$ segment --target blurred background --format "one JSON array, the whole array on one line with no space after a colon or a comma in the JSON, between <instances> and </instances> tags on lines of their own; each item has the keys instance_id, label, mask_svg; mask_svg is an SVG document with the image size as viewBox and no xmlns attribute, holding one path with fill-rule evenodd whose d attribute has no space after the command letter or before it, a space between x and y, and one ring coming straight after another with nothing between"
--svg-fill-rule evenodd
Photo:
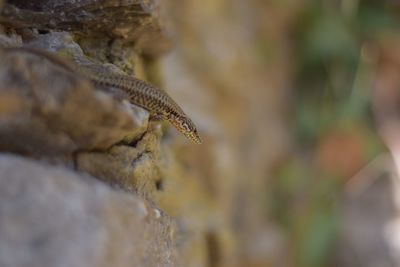
<instances>
[{"instance_id":1,"label":"blurred background","mask_svg":"<svg viewBox=\"0 0 400 267\"><path fill-rule=\"evenodd\" d=\"M190 247L190 266L200 266L201 250L194 249L200 243L207 247L208 259L206 266L295 266L303 267L332 266L400 266L400 220L399 213L400 195L398 175L400 160L399 154L400 47L399 22L400 2L395 0L300 0L225 0L183 1L161 1L163 24L173 43L173 48L159 63L163 84L199 126L199 130L205 141L203 146L190 146L180 138L174 138L176 155L197 185L192 188L185 187L186 194L200 194L201 201L186 202L190 216L185 217L197 231L204 231L206 238ZM177 212L175 205L171 213Z\"/></svg>"}]
</instances>

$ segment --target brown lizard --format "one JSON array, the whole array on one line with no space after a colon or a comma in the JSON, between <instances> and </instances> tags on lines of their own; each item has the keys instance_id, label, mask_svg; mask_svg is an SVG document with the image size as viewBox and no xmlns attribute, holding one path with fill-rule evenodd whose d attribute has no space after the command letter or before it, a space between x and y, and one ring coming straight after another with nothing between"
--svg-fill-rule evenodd
<instances>
[{"instance_id":1,"label":"brown lizard","mask_svg":"<svg viewBox=\"0 0 400 267\"><path fill-rule=\"evenodd\" d=\"M201 144L202 141L193 122L183 111L178 105L168 94L161 90L146 82L131 76L124 74L116 73L112 73L109 69L86 58L69 55L74 64L72 64L62 58L44 50L28 47L10 47L0 42L0 47L5 50L10 51L23 51L41 56L51 62L61 66L65 69L75 74L82 75L97 84L115 87L124 90L128 95L130 103L140 106L149 111L152 117L169 121L176 129L196 144Z\"/></svg>"}]
</instances>

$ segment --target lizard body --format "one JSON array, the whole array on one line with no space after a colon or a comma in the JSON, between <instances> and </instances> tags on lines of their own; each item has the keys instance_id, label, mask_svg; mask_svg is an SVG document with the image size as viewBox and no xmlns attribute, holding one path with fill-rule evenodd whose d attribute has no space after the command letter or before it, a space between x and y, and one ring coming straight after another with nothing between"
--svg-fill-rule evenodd
<instances>
[{"instance_id":1,"label":"lizard body","mask_svg":"<svg viewBox=\"0 0 400 267\"><path fill-rule=\"evenodd\" d=\"M94 62L85 57L73 55L68 55L74 64L71 64L63 59L49 52L29 47L10 47L0 43L0 47L9 51L23 51L38 55L62 67L67 70L76 74L81 75L89 79L96 84L119 88L126 92L131 103L143 107L158 118L168 120L175 128L189 139L195 143L200 144L202 141L193 122L183 111L173 99L165 92L144 81L128 75L119 73L113 72L100 64Z\"/></svg>"},{"instance_id":2,"label":"lizard body","mask_svg":"<svg viewBox=\"0 0 400 267\"><path fill-rule=\"evenodd\" d=\"M201 144L201 139L193 122L170 96L163 91L144 81L128 75L117 73L110 73L107 69L87 60L75 57L73 60L76 64L81 72L90 79L97 84L116 87L124 90L128 95L131 102L148 110L159 118L167 120L179 131L184 134L187 138L196 143Z\"/></svg>"}]
</instances>

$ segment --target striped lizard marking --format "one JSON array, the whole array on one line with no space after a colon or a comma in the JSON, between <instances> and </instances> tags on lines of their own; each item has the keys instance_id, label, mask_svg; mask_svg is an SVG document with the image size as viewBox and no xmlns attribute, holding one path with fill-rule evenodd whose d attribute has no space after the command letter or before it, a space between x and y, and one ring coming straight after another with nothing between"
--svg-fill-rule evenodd
<instances>
[{"instance_id":1,"label":"striped lizard marking","mask_svg":"<svg viewBox=\"0 0 400 267\"><path fill-rule=\"evenodd\" d=\"M174 100L165 92L144 81L128 75L117 73L112 73L109 69L86 58L73 55L69 55L72 59L73 64L56 55L46 51L29 47L10 47L0 42L0 47L7 51L21 51L26 52L40 56L61 67L75 74L84 76L96 84L109 86L119 88L127 93L129 101L134 104L144 108L157 117L168 121L180 132L185 135L188 139L197 144L201 144L202 141L194 123L184 112Z\"/></svg>"}]
</instances>

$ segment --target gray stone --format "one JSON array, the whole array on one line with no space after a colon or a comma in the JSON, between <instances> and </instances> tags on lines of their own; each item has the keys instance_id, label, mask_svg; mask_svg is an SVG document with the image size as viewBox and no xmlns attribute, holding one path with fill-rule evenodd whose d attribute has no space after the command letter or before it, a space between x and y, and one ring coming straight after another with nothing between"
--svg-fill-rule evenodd
<instances>
[{"instance_id":1,"label":"gray stone","mask_svg":"<svg viewBox=\"0 0 400 267\"><path fill-rule=\"evenodd\" d=\"M94 266L98 267L167 266L176 266L173 236L175 227L173 221L146 202L133 195L113 190L96 180L73 172L61 167L53 167L12 155L0 154L0 266L5 267L87 267Z\"/></svg>"},{"instance_id":2,"label":"gray stone","mask_svg":"<svg viewBox=\"0 0 400 267\"><path fill-rule=\"evenodd\" d=\"M134 0L130 1L110 0L81 0L77 1L57 0L36 0L32 1L18 0L10 0L5 4L3 9L0 13L0 22L14 28L35 28L45 30L67 31L72 32L84 38L90 37L119 38L125 40L125 43L135 43L136 48L146 54L156 55L164 52L170 48L169 41L162 31L157 17L158 1L152 0Z\"/></svg>"}]
</instances>

